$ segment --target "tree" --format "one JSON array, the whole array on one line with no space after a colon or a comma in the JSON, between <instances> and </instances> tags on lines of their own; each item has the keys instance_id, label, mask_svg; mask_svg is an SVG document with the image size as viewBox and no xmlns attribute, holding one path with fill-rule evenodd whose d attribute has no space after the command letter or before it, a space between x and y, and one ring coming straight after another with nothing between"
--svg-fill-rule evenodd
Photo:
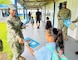
<instances>
[{"instance_id":1,"label":"tree","mask_svg":"<svg viewBox=\"0 0 78 60\"><path fill-rule=\"evenodd\" d=\"M13 2L10 0L0 0L0 4L11 4Z\"/></svg>"}]
</instances>

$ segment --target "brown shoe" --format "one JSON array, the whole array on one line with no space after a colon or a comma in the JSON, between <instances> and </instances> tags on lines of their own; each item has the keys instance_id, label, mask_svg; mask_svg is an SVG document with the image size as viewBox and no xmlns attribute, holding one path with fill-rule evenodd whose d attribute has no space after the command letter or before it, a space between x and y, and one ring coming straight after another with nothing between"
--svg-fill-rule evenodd
<instances>
[{"instance_id":1,"label":"brown shoe","mask_svg":"<svg viewBox=\"0 0 78 60\"><path fill-rule=\"evenodd\" d=\"M63 39L67 41L69 39L65 38Z\"/></svg>"},{"instance_id":2,"label":"brown shoe","mask_svg":"<svg viewBox=\"0 0 78 60\"><path fill-rule=\"evenodd\" d=\"M19 59L20 60L26 60L24 57L20 56Z\"/></svg>"},{"instance_id":3,"label":"brown shoe","mask_svg":"<svg viewBox=\"0 0 78 60\"><path fill-rule=\"evenodd\" d=\"M64 40L68 40L68 38L66 37L64 37Z\"/></svg>"}]
</instances>

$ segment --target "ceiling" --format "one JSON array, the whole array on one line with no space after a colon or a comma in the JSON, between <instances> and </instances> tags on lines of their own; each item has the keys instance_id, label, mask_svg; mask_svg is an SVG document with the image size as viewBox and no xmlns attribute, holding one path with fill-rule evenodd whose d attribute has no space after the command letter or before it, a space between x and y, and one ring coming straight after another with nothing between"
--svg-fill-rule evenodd
<instances>
[{"instance_id":1,"label":"ceiling","mask_svg":"<svg viewBox=\"0 0 78 60\"><path fill-rule=\"evenodd\" d=\"M23 4L25 8L29 9L36 8L40 8L44 5L45 5L50 2L55 0L18 0L18 4L19 2L22 6Z\"/></svg>"}]
</instances>

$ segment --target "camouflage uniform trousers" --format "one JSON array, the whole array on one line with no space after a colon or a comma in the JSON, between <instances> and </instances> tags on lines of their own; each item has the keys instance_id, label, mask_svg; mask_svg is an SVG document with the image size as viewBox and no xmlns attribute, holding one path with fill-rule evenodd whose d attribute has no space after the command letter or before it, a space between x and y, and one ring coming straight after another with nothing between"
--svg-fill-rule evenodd
<instances>
[{"instance_id":1,"label":"camouflage uniform trousers","mask_svg":"<svg viewBox=\"0 0 78 60\"><path fill-rule=\"evenodd\" d=\"M67 39L67 34L68 26L67 28L64 24L64 20L58 20L58 28L62 30L63 34L63 38L66 39Z\"/></svg>"},{"instance_id":2,"label":"camouflage uniform trousers","mask_svg":"<svg viewBox=\"0 0 78 60\"><path fill-rule=\"evenodd\" d=\"M24 50L24 44L19 44L19 42L18 41L12 42L14 41L9 41L9 44L13 54L13 59L15 60L19 60L19 58L23 52Z\"/></svg>"}]
</instances>

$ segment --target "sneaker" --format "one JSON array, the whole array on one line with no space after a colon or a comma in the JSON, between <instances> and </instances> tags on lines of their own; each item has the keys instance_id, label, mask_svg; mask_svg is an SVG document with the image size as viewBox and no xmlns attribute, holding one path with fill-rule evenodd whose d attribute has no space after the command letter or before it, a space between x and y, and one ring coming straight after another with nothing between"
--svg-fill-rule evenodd
<instances>
[{"instance_id":1,"label":"sneaker","mask_svg":"<svg viewBox=\"0 0 78 60\"><path fill-rule=\"evenodd\" d=\"M78 55L78 51L76 51L75 54Z\"/></svg>"},{"instance_id":2,"label":"sneaker","mask_svg":"<svg viewBox=\"0 0 78 60\"><path fill-rule=\"evenodd\" d=\"M36 28L39 29L39 26Z\"/></svg>"}]
</instances>

